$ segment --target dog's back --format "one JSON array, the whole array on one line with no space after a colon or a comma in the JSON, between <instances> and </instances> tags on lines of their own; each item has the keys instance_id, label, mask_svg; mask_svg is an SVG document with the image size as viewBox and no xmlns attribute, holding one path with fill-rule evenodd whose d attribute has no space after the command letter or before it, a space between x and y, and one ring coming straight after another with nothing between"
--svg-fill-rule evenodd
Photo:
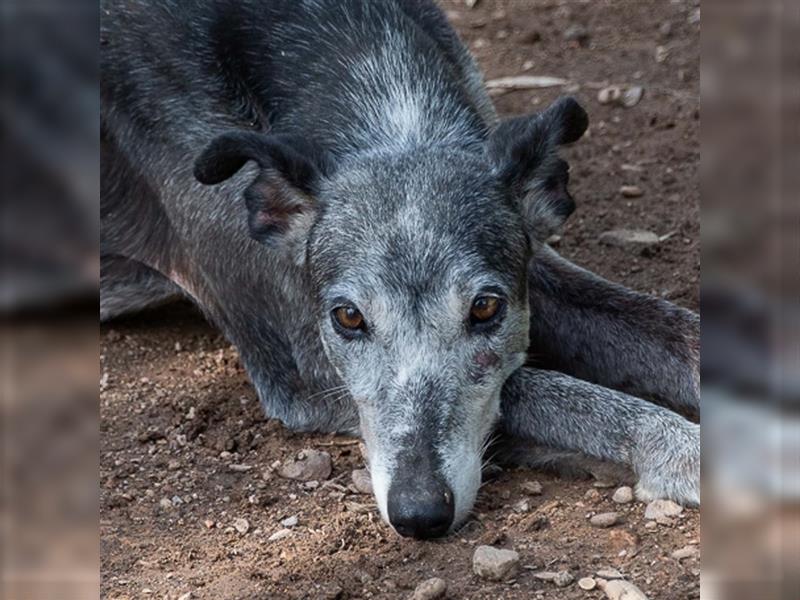
<instances>
[{"instance_id":1,"label":"dog's back","mask_svg":"<svg viewBox=\"0 0 800 600\"><path fill-rule=\"evenodd\" d=\"M402 143L406 136L416 136L414 141L468 135L495 118L492 107L480 83L480 75L439 9L428 0L333 0L209 1L185 2L176 0L127 2L111 0L104 1L101 34L103 122L118 138L137 133L149 143L140 158L146 163L166 147L194 152L222 129L241 128L301 134L330 149L346 152L376 145L382 136L392 143Z\"/></svg>"}]
</instances>

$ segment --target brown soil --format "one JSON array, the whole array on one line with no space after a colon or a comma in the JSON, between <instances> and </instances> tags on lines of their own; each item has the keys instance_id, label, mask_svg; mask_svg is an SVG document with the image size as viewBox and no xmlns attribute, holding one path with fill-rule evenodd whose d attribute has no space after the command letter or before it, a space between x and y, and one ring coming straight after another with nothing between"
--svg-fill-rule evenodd
<instances>
[{"instance_id":1,"label":"brown soil","mask_svg":"<svg viewBox=\"0 0 800 600\"><path fill-rule=\"evenodd\" d=\"M174 306L102 328L101 432L102 568L104 598L178 598L190 591L192 598L407 598L420 581L436 576L446 579L449 598L601 598L602 591L583 591L575 583L563 589L533 576L536 570L568 570L578 578L608 567L616 568L655 600L699 597L699 563L693 558L677 561L671 552L699 540L699 514L689 509L671 524L646 527L641 502L618 506L610 500L613 488L595 488L591 481L573 481L524 470L503 471L483 487L474 518L459 534L438 542L416 542L399 538L379 519L371 497L351 490L350 472L364 465L357 443L338 437L293 434L263 416L233 348L210 326L186 307ZM578 96L593 120L589 135L567 153L572 165L572 190L579 207L557 245L562 254L605 276L695 309L698 304L699 248L698 183L698 24L693 22L694 2L621 0L481 2L471 10L460 0L443 2L454 24L475 53L488 78L526 73L564 77L576 85L570 88L510 92L495 99L504 115L535 110L566 91ZM307 446L331 452L334 475L315 489L277 477L270 466ZM472 574L471 561L475 546L484 542L519 551L524 567L512 582L486 583ZM644 254L599 244L600 232L617 228L646 229L670 237ZM643 100L632 109L599 105L597 90L606 83L636 83L646 88ZM606 530L589 526L588 515L612 510L623 513L624 523ZM530 512L517 513L513 506L526 497L519 485L534 478L543 484L543 494L529 498ZM288 538L268 542L283 518L297 515L299 522ZM584 26L590 36L584 44L563 39L568 26ZM642 187L642 198L622 198L619 187L630 184ZM246 534L235 530L233 521L243 518L250 524ZM656 61L657 45L666 47L666 59ZM232 470L230 465L247 465L251 470Z\"/></svg>"}]
</instances>

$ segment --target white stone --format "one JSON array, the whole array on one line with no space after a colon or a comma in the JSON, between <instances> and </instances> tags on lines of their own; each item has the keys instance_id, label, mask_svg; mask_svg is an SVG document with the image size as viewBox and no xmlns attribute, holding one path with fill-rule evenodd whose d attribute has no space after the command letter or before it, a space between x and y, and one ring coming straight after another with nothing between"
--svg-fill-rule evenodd
<instances>
[{"instance_id":1,"label":"white stone","mask_svg":"<svg viewBox=\"0 0 800 600\"><path fill-rule=\"evenodd\" d=\"M250 525L247 519L241 518L236 518L233 523L233 527L241 534L245 534L250 530Z\"/></svg>"},{"instance_id":2,"label":"white stone","mask_svg":"<svg viewBox=\"0 0 800 600\"><path fill-rule=\"evenodd\" d=\"M412 600L435 600L444 596L447 590L447 584L442 578L435 577L422 582L416 588L412 596Z\"/></svg>"},{"instance_id":3,"label":"white stone","mask_svg":"<svg viewBox=\"0 0 800 600\"><path fill-rule=\"evenodd\" d=\"M500 549L485 545L481 545L476 548L473 558L473 570L475 574L482 578L490 580L499 581L515 574L519 567L520 559L519 554L512 550Z\"/></svg>"},{"instance_id":4,"label":"white stone","mask_svg":"<svg viewBox=\"0 0 800 600\"><path fill-rule=\"evenodd\" d=\"M632 502L634 498L634 496L632 488L628 486L624 486L617 489L613 494L612 499L615 503L620 504L626 504Z\"/></svg>"},{"instance_id":5,"label":"white stone","mask_svg":"<svg viewBox=\"0 0 800 600\"><path fill-rule=\"evenodd\" d=\"M281 465L278 472L281 477L307 482L310 481L322 481L327 479L330 475L332 471L332 463L330 455L326 452L312 449L306 449L300 451L295 458L289 459Z\"/></svg>"},{"instance_id":6,"label":"white stone","mask_svg":"<svg viewBox=\"0 0 800 600\"><path fill-rule=\"evenodd\" d=\"M683 507L670 500L659 499L651 502L646 506L644 517L649 520L656 520L678 516L683 512Z\"/></svg>"}]
</instances>

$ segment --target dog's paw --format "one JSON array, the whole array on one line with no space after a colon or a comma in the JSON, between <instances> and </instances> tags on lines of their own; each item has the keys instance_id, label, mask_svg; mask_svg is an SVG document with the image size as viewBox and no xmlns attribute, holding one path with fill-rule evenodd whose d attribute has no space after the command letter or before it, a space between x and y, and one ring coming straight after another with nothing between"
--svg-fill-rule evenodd
<instances>
[{"instance_id":1,"label":"dog's paw","mask_svg":"<svg viewBox=\"0 0 800 600\"><path fill-rule=\"evenodd\" d=\"M660 427L659 431L644 441L645 448L640 448L635 467L639 480L635 488L636 497L641 501L648 502L658 499L666 499L688 506L700 506L700 426L684 420L679 423L671 422L665 427Z\"/></svg>"}]
</instances>

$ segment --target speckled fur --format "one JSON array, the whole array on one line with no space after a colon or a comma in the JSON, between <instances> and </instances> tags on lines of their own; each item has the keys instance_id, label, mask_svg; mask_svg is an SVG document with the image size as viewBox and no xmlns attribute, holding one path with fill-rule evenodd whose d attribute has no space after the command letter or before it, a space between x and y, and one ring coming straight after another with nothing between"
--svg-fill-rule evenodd
<instances>
[{"instance_id":1,"label":"speckled fur","mask_svg":"<svg viewBox=\"0 0 800 600\"><path fill-rule=\"evenodd\" d=\"M362 433L367 442L378 503L385 516L388 487L422 463L455 491L456 524L470 512L480 479L481 452L491 429L630 465L638 475L640 495L699 502L699 428L669 409L698 410L698 319L688 311L612 284L565 261L542 242L572 211L566 164L557 157L557 145L576 141L586 128L586 114L571 100L561 100L543 113L499 122L473 61L437 7L427 0L107 1L101 2L102 126L102 252L107 269L101 291L102 318L109 318L179 292L193 300L237 347L267 413L295 429ZM462 323L474 295L488 286L508 299L502 326L484 337L467 334ZM342 296L357 302L371 324L372 341L346 342L331 328L330 312Z\"/></svg>"}]
</instances>

